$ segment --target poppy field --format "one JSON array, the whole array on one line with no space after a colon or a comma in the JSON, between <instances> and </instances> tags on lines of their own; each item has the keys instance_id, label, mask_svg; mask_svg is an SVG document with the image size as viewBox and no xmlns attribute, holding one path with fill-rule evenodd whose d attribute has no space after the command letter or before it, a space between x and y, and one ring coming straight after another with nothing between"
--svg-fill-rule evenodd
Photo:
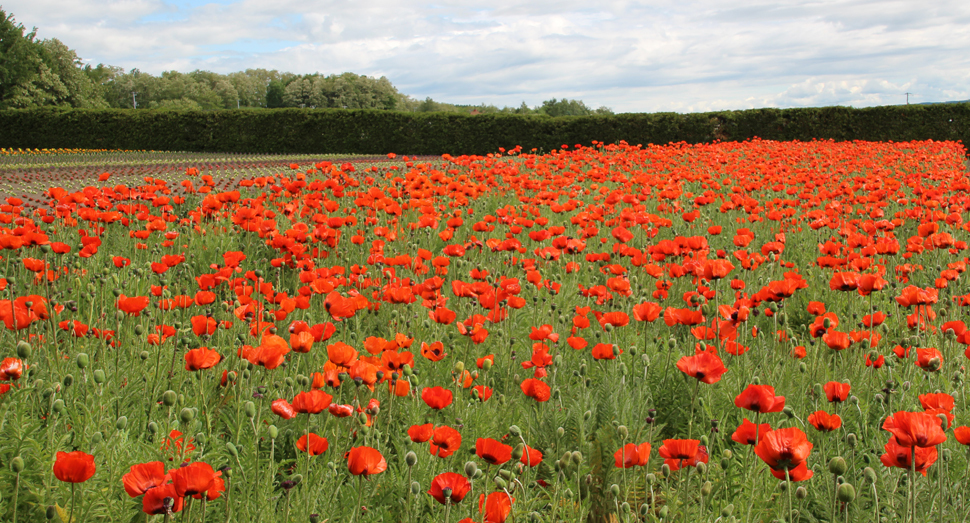
<instances>
[{"instance_id":1,"label":"poppy field","mask_svg":"<svg viewBox=\"0 0 970 523\"><path fill-rule=\"evenodd\" d=\"M369 522L896 521L964 522L969 512L970 426L965 379L970 333L966 324L970 183L962 143L778 142L755 140L742 143L562 146L545 154L516 147L482 157L232 157L195 153L36 151L0 153L0 417L0 519L6 521Z\"/></svg>"}]
</instances>

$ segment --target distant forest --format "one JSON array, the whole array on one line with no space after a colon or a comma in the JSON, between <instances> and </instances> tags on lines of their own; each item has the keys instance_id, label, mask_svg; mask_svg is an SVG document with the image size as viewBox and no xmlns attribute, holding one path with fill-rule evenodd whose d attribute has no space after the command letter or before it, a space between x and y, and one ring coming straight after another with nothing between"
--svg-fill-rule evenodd
<instances>
[{"instance_id":1,"label":"distant forest","mask_svg":"<svg viewBox=\"0 0 970 523\"><path fill-rule=\"evenodd\" d=\"M38 107L165 109L192 109L201 110L278 108L285 107L363 109L417 112L438 112L539 114L553 116L578 116L596 114L613 114L607 107L592 109L579 100L551 99L531 108L523 102L520 106L499 108L493 105L458 105L435 101L430 98L419 100L398 91L386 77L376 78L350 73L323 75L318 73L301 75L273 70L255 69L226 74L198 70L188 73L169 71L156 76L133 69L127 72L121 67L99 64L95 66L83 64L76 52L57 39L36 39L36 29L29 32L10 15L0 9L0 109Z\"/></svg>"}]
</instances>

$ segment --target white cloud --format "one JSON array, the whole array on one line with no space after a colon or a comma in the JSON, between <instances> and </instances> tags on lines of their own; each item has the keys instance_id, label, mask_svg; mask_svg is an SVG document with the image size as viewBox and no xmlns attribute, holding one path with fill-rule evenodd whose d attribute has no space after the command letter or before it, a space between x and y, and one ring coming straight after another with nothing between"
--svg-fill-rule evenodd
<instances>
[{"instance_id":1,"label":"white cloud","mask_svg":"<svg viewBox=\"0 0 970 523\"><path fill-rule=\"evenodd\" d=\"M739 0L635 1L607 0L596 3L574 0L519 2L497 0L479 6L456 0L424 1L382 0L361 1L243 0L226 3L198 3L193 7L156 0L99 1L89 0L8 0L3 7L26 26L38 26L40 38L58 37L87 60L157 73L167 70L207 69L225 73L256 66L300 73L354 73L388 77L403 93L457 103L536 104L547 98L580 98L593 107L605 105L619 111L681 111L827 105L862 106L905 102L905 91L914 93L910 101L968 99L970 4L946 0L927 5L908 1L842 0L792 0L755 4Z\"/></svg>"}]
</instances>

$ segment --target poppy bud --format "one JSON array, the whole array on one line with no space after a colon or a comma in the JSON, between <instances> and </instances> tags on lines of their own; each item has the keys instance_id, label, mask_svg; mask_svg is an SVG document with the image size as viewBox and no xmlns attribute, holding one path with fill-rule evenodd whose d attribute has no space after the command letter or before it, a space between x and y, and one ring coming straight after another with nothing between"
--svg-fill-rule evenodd
<instances>
[{"instance_id":1,"label":"poppy bud","mask_svg":"<svg viewBox=\"0 0 970 523\"><path fill-rule=\"evenodd\" d=\"M670 338L667 344L670 349L676 348L677 342L678 341L674 338Z\"/></svg>"},{"instance_id":2,"label":"poppy bud","mask_svg":"<svg viewBox=\"0 0 970 523\"><path fill-rule=\"evenodd\" d=\"M863 476L866 482L871 484L875 484L877 477L875 470L870 467L866 467L863 471Z\"/></svg>"},{"instance_id":3,"label":"poppy bud","mask_svg":"<svg viewBox=\"0 0 970 523\"><path fill-rule=\"evenodd\" d=\"M795 495L796 499L801 500L803 500L807 498L808 493L806 488L802 486L799 486L795 491Z\"/></svg>"},{"instance_id":4,"label":"poppy bud","mask_svg":"<svg viewBox=\"0 0 970 523\"><path fill-rule=\"evenodd\" d=\"M704 475L708 472L707 464L703 462L699 462L696 466L697 471L700 475Z\"/></svg>"},{"instance_id":5,"label":"poppy bud","mask_svg":"<svg viewBox=\"0 0 970 523\"><path fill-rule=\"evenodd\" d=\"M248 418L253 418L256 416L256 409L255 404L251 401L247 401L244 405L244 411Z\"/></svg>"},{"instance_id":6,"label":"poppy bud","mask_svg":"<svg viewBox=\"0 0 970 523\"><path fill-rule=\"evenodd\" d=\"M459 374L460 374L464 371L465 367L464 363L461 361L459 361L455 363L454 367L454 371Z\"/></svg>"},{"instance_id":7,"label":"poppy bud","mask_svg":"<svg viewBox=\"0 0 970 523\"><path fill-rule=\"evenodd\" d=\"M511 453L511 460L517 461L523 456L524 452L524 448L521 443L515 447Z\"/></svg>"},{"instance_id":8,"label":"poppy bud","mask_svg":"<svg viewBox=\"0 0 970 523\"><path fill-rule=\"evenodd\" d=\"M63 414L65 410L65 404L62 399L58 399L54 401L52 407L54 412L58 414Z\"/></svg>"},{"instance_id":9,"label":"poppy bud","mask_svg":"<svg viewBox=\"0 0 970 523\"><path fill-rule=\"evenodd\" d=\"M92 435L91 440L91 445L94 446L99 444L103 440L103 436L100 432L96 432Z\"/></svg>"},{"instance_id":10,"label":"poppy bud","mask_svg":"<svg viewBox=\"0 0 970 523\"><path fill-rule=\"evenodd\" d=\"M666 519L669 514L669 507L665 505L666 506L663 506L659 512L660 518L662 519Z\"/></svg>"},{"instance_id":11,"label":"poppy bud","mask_svg":"<svg viewBox=\"0 0 970 523\"><path fill-rule=\"evenodd\" d=\"M501 477L497 476L493 478L493 482L495 483L498 488L503 490L508 488L508 482Z\"/></svg>"},{"instance_id":12,"label":"poppy bud","mask_svg":"<svg viewBox=\"0 0 970 523\"><path fill-rule=\"evenodd\" d=\"M723 458L720 462L721 468L725 471L729 469L732 463L731 459Z\"/></svg>"},{"instance_id":13,"label":"poppy bud","mask_svg":"<svg viewBox=\"0 0 970 523\"><path fill-rule=\"evenodd\" d=\"M567 488L564 492L564 496L568 498L569 498L573 497L573 493L571 489Z\"/></svg>"},{"instance_id":14,"label":"poppy bud","mask_svg":"<svg viewBox=\"0 0 970 523\"><path fill-rule=\"evenodd\" d=\"M837 492L837 496L838 500L844 503L848 503L853 501L856 497L856 493L854 487L849 483L842 483L838 488Z\"/></svg>"},{"instance_id":15,"label":"poppy bud","mask_svg":"<svg viewBox=\"0 0 970 523\"><path fill-rule=\"evenodd\" d=\"M320 523L320 518L319 514L313 513L315 514L310 514L309 519L310 523Z\"/></svg>"},{"instance_id":16,"label":"poppy bud","mask_svg":"<svg viewBox=\"0 0 970 523\"><path fill-rule=\"evenodd\" d=\"M227 375L227 379L229 383L233 383L236 381L237 377L237 373L234 371L230 371Z\"/></svg>"},{"instance_id":17,"label":"poppy bud","mask_svg":"<svg viewBox=\"0 0 970 523\"><path fill-rule=\"evenodd\" d=\"M412 368L409 364L405 364L402 368L403 375L407 377L411 376L413 372Z\"/></svg>"},{"instance_id":18,"label":"poppy bud","mask_svg":"<svg viewBox=\"0 0 970 523\"><path fill-rule=\"evenodd\" d=\"M516 425L513 425L509 427L509 434L513 437L519 437L521 436L521 432L520 428Z\"/></svg>"},{"instance_id":19,"label":"poppy bud","mask_svg":"<svg viewBox=\"0 0 970 523\"><path fill-rule=\"evenodd\" d=\"M671 470L669 465L665 463L661 468L661 472L664 477L664 478L668 478L671 474Z\"/></svg>"},{"instance_id":20,"label":"poppy bud","mask_svg":"<svg viewBox=\"0 0 970 523\"><path fill-rule=\"evenodd\" d=\"M579 375L581 376L585 376L587 369L587 367L585 363L584 363L580 365L579 370Z\"/></svg>"},{"instance_id":21,"label":"poppy bud","mask_svg":"<svg viewBox=\"0 0 970 523\"><path fill-rule=\"evenodd\" d=\"M64 387L66 388L72 386L74 382L74 378L72 374L68 374L66 375L65 375L62 382Z\"/></svg>"},{"instance_id":22,"label":"poppy bud","mask_svg":"<svg viewBox=\"0 0 970 523\"><path fill-rule=\"evenodd\" d=\"M790 406L785 406L783 410L782 411L789 419L793 418L795 416L794 411Z\"/></svg>"},{"instance_id":23,"label":"poppy bud","mask_svg":"<svg viewBox=\"0 0 970 523\"><path fill-rule=\"evenodd\" d=\"M472 478L478 470L477 464L472 461L467 461L464 466L464 472L467 477Z\"/></svg>"},{"instance_id":24,"label":"poppy bud","mask_svg":"<svg viewBox=\"0 0 970 523\"><path fill-rule=\"evenodd\" d=\"M139 357L142 361L146 361L150 357L150 353L147 351L141 351L139 355Z\"/></svg>"},{"instance_id":25,"label":"poppy bud","mask_svg":"<svg viewBox=\"0 0 970 523\"><path fill-rule=\"evenodd\" d=\"M615 497L619 497L620 491L619 486L616 484L612 484L610 487L610 491L613 496Z\"/></svg>"},{"instance_id":26,"label":"poppy bud","mask_svg":"<svg viewBox=\"0 0 970 523\"><path fill-rule=\"evenodd\" d=\"M491 359L483 361L482 368L485 371L489 371L493 364Z\"/></svg>"},{"instance_id":27,"label":"poppy bud","mask_svg":"<svg viewBox=\"0 0 970 523\"><path fill-rule=\"evenodd\" d=\"M944 449L940 452L942 461L946 462L950 461L952 457L952 453L951 449Z\"/></svg>"},{"instance_id":28,"label":"poppy bud","mask_svg":"<svg viewBox=\"0 0 970 523\"><path fill-rule=\"evenodd\" d=\"M227 442L226 447L228 451L234 458L238 459L238 450L236 446L231 442Z\"/></svg>"},{"instance_id":29,"label":"poppy bud","mask_svg":"<svg viewBox=\"0 0 970 523\"><path fill-rule=\"evenodd\" d=\"M851 448L855 448L858 442L858 438L855 433L849 433L846 437L846 441L847 445Z\"/></svg>"},{"instance_id":30,"label":"poppy bud","mask_svg":"<svg viewBox=\"0 0 970 523\"><path fill-rule=\"evenodd\" d=\"M20 341L17 345L17 352L18 356L22 359L28 359L31 355L32 350L32 346L28 342L24 341Z\"/></svg>"},{"instance_id":31,"label":"poppy bud","mask_svg":"<svg viewBox=\"0 0 970 523\"><path fill-rule=\"evenodd\" d=\"M163 393L162 397L162 401L164 405L169 407L174 406L178 398L176 393L172 390L168 390Z\"/></svg>"},{"instance_id":32,"label":"poppy bud","mask_svg":"<svg viewBox=\"0 0 970 523\"><path fill-rule=\"evenodd\" d=\"M640 505L639 510L639 515L644 517L649 513L650 509L648 504L645 503Z\"/></svg>"},{"instance_id":33,"label":"poppy bud","mask_svg":"<svg viewBox=\"0 0 970 523\"><path fill-rule=\"evenodd\" d=\"M705 481L701 488L701 495L705 497L709 497L711 494L713 486L711 482L709 481Z\"/></svg>"},{"instance_id":34,"label":"poppy bud","mask_svg":"<svg viewBox=\"0 0 970 523\"><path fill-rule=\"evenodd\" d=\"M158 432L158 425L154 422L149 422L147 428L149 432L149 433L154 434Z\"/></svg>"},{"instance_id":35,"label":"poppy bud","mask_svg":"<svg viewBox=\"0 0 970 523\"><path fill-rule=\"evenodd\" d=\"M778 490L783 491L781 492L786 492L788 487L788 482L784 481L780 481L777 486Z\"/></svg>"},{"instance_id":36,"label":"poppy bud","mask_svg":"<svg viewBox=\"0 0 970 523\"><path fill-rule=\"evenodd\" d=\"M408 467L412 467L416 465L417 461L417 456L415 452L409 451L405 456L405 461Z\"/></svg>"},{"instance_id":37,"label":"poppy bud","mask_svg":"<svg viewBox=\"0 0 970 523\"><path fill-rule=\"evenodd\" d=\"M117 431L125 430L127 426L128 420L126 416L120 416L116 421L116 422L115 426Z\"/></svg>"},{"instance_id":38,"label":"poppy bud","mask_svg":"<svg viewBox=\"0 0 970 523\"><path fill-rule=\"evenodd\" d=\"M24 461L20 455L13 457L10 464L11 471L17 474L21 473L24 469L25 465Z\"/></svg>"},{"instance_id":39,"label":"poppy bud","mask_svg":"<svg viewBox=\"0 0 970 523\"><path fill-rule=\"evenodd\" d=\"M93 374L93 378L96 384L102 384L106 381L106 377L105 373L103 369L96 369Z\"/></svg>"},{"instance_id":40,"label":"poppy bud","mask_svg":"<svg viewBox=\"0 0 970 523\"><path fill-rule=\"evenodd\" d=\"M728 504L727 506L723 507L721 511L721 515L723 518L727 518L732 516L735 508L733 504Z\"/></svg>"},{"instance_id":41,"label":"poppy bud","mask_svg":"<svg viewBox=\"0 0 970 523\"><path fill-rule=\"evenodd\" d=\"M47 519L50 520L54 519L54 518L57 514L57 512L55 506L48 506L45 514Z\"/></svg>"},{"instance_id":42,"label":"poppy bud","mask_svg":"<svg viewBox=\"0 0 970 523\"><path fill-rule=\"evenodd\" d=\"M627 427L625 425L621 425L617 427L617 432L620 437L625 440L629 435L629 431Z\"/></svg>"},{"instance_id":43,"label":"poppy bud","mask_svg":"<svg viewBox=\"0 0 970 523\"><path fill-rule=\"evenodd\" d=\"M581 452L577 451L573 451L571 455L571 459L573 463L577 466L581 464L583 460L583 456Z\"/></svg>"},{"instance_id":44,"label":"poppy bud","mask_svg":"<svg viewBox=\"0 0 970 523\"><path fill-rule=\"evenodd\" d=\"M835 457L830 460L828 464L828 471L834 475L841 475L845 473L847 469L847 464L845 460L841 457Z\"/></svg>"},{"instance_id":45,"label":"poppy bud","mask_svg":"<svg viewBox=\"0 0 970 523\"><path fill-rule=\"evenodd\" d=\"M557 434L559 437L563 437L565 432L563 427L558 427L557 430Z\"/></svg>"},{"instance_id":46,"label":"poppy bud","mask_svg":"<svg viewBox=\"0 0 970 523\"><path fill-rule=\"evenodd\" d=\"M752 379L752 383L756 385L759 385L760 383L760 377L758 376L754 376Z\"/></svg>"},{"instance_id":47,"label":"poppy bud","mask_svg":"<svg viewBox=\"0 0 970 523\"><path fill-rule=\"evenodd\" d=\"M584 421L588 421L591 417L592 416L592 412L590 410L586 410L583 416Z\"/></svg>"},{"instance_id":48,"label":"poppy bud","mask_svg":"<svg viewBox=\"0 0 970 523\"><path fill-rule=\"evenodd\" d=\"M187 424L194 420L196 414L194 409L186 408L181 409L179 416L181 421L186 424Z\"/></svg>"}]
</instances>

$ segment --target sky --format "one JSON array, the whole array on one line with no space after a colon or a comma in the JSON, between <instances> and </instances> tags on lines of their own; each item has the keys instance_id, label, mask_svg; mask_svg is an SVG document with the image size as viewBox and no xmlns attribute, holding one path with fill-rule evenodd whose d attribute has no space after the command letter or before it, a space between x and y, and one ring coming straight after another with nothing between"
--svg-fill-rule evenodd
<instances>
[{"instance_id":1,"label":"sky","mask_svg":"<svg viewBox=\"0 0 970 523\"><path fill-rule=\"evenodd\" d=\"M763 2L756 0L660 0L644 2L620 0L442 1L400 0L217 0L7 0L1 8L29 29L36 26L38 38L58 38L86 61L148 72L208 70L224 74L251 68L330 75L347 72L389 79L399 91L417 99L470 105L536 106L551 98L580 99L593 108L604 106L618 112L698 112L769 107L866 106L903 104L912 103L970 100L970 3L965 0L899 1L835 0Z\"/></svg>"}]
</instances>

